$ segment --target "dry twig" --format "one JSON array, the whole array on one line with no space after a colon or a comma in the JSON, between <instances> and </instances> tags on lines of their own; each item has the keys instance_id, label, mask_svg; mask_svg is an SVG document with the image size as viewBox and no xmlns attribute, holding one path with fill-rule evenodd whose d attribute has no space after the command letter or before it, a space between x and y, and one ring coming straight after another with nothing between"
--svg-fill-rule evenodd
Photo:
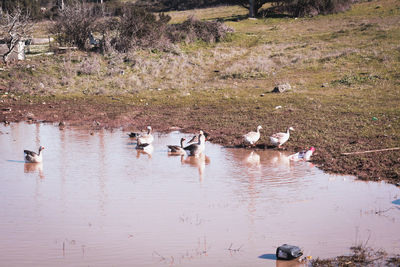
<instances>
[{"instance_id":1,"label":"dry twig","mask_svg":"<svg viewBox=\"0 0 400 267\"><path fill-rule=\"evenodd\" d=\"M348 155L361 154L370 153L386 151L400 150L400 147L394 147L396 148L391 148L383 149L373 150L363 151L355 152L341 153L341 155Z\"/></svg>"}]
</instances>

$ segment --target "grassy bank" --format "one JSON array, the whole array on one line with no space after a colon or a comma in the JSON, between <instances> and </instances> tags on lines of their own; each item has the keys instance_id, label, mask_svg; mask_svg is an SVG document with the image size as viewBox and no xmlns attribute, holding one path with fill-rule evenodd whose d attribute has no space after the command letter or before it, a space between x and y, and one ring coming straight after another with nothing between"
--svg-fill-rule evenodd
<instances>
[{"instance_id":1,"label":"grassy bank","mask_svg":"<svg viewBox=\"0 0 400 267\"><path fill-rule=\"evenodd\" d=\"M134 51L127 55L113 54L103 56L93 53L70 52L53 56L35 56L26 61L5 67L0 73L0 88L3 94L1 107L12 111L3 110L0 119L5 120L24 120L33 114L35 118L101 127L124 127L128 130L142 128L150 123L156 131L164 131L174 126L188 132L200 128L210 132L212 141L227 145L240 145L242 135L260 124L264 128L259 144L269 145L268 136L289 126L296 128L285 147L293 151L313 145L318 149L313 159L323 170L339 173L354 174L363 179L374 180L384 179L393 183L400 183L400 150L343 156L341 153L400 147L400 2L392 0L359 3L346 13L310 18L269 18L254 20L241 19L245 13L243 9L222 7L190 11L199 18L211 18L214 13L235 31L225 42L210 45L201 42L178 46L169 53L158 51ZM280 94L270 93L275 85L289 82L293 90ZM187 12L171 12L172 21L181 21Z\"/></svg>"}]
</instances>

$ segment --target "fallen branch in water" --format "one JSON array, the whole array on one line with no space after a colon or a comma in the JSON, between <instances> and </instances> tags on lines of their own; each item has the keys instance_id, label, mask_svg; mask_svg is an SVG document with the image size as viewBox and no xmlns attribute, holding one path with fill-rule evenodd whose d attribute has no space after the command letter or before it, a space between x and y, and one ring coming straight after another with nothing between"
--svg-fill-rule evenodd
<instances>
[{"instance_id":1,"label":"fallen branch in water","mask_svg":"<svg viewBox=\"0 0 400 267\"><path fill-rule=\"evenodd\" d=\"M395 207L391 207L385 210L376 211L375 214L381 214L386 212L394 208Z\"/></svg>"},{"instance_id":2,"label":"fallen branch in water","mask_svg":"<svg viewBox=\"0 0 400 267\"><path fill-rule=\"evenodd\" d=\"M377 152L387 151L400 150L400 147L396 147L394 148L381 149L375 150L361 151L357 152L341 153L341 155L346 155L361 154Z\"/></svg>"},{"instance_id":3,"label":"fallen branch in water","mask_svg":"<svg viewBox=\"0 0 400 267\"><path fill-rule=\"evenodd\" d=\"M239 252L240 250L243 246L242 244L239 248L234 249L236 248L232 248L233 244L232 242L230 246L227 250L228 250L232 252Z\"/></svg>"}]
</instances>

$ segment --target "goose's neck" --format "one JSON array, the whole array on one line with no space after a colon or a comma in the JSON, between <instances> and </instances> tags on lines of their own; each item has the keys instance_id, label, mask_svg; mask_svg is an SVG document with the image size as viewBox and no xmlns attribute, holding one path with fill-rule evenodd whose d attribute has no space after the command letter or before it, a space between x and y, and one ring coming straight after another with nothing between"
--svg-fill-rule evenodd
<instances>
[{"instance_id":1,"label":"goose's neck","mask_svg":"<svg viewBox=\"0 0 400 267\"><path fill-rule=\"evenodd\" d=\"M151 129L148 129L147 134L149 135L151 133Z\"/></svg>"},{"instance_id":2,"label":"goose's neck","mask_svg":"<svg viewBox=\"0 0 400 267\"><path fill-rule=\"evenodd\" d=\"M181 139L180 143L181 147L182 149L183 147L183 145L184 139Z\"/></svg>"},{"instance_id":3,"label":"goose's neck","mask_svg":"<svg viewBox=\"0 0 400 267\"><path fill-rule=\"evenodd\" d=\"M201 145L203 141L203 136L201 133L198 137L199 141L198 139L198 144Z\"/></svg>"}]
</instances>

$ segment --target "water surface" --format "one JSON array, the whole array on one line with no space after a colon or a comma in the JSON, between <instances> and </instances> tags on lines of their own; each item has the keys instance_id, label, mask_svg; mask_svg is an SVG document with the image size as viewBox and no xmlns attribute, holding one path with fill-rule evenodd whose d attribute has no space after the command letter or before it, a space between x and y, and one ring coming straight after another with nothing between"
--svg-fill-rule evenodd
<instances>
[{"instance_id":1,"label":"water surface","mask_svg":"<svg viewBox=\"0 0 400 267\"><path fill-rule=\"evenodd\" d=\"M198 158L168 155L166 145L179 143L180 137L191 137L174 131L170 134L156 135L152 153L135 150L135 142L122 130L93 132L68 128L61 130L50 124L30 124L20 123L0 127L0 261L2 266L276 266L274 254L277 247L285 243L300 246L306 255L325 258L348 253L350 247L361 243L391 253L400 253L400 236L398 232L400 224L400 189L384 183L355 181L353 177L325 174L311 163L289 161L286 153L275 151L256 151L224 148L207 142L205 154ZM40 145L45 146L43 164L27 164L23 162L23 149L37 150Z\"/></svg>"}]
</instances>

